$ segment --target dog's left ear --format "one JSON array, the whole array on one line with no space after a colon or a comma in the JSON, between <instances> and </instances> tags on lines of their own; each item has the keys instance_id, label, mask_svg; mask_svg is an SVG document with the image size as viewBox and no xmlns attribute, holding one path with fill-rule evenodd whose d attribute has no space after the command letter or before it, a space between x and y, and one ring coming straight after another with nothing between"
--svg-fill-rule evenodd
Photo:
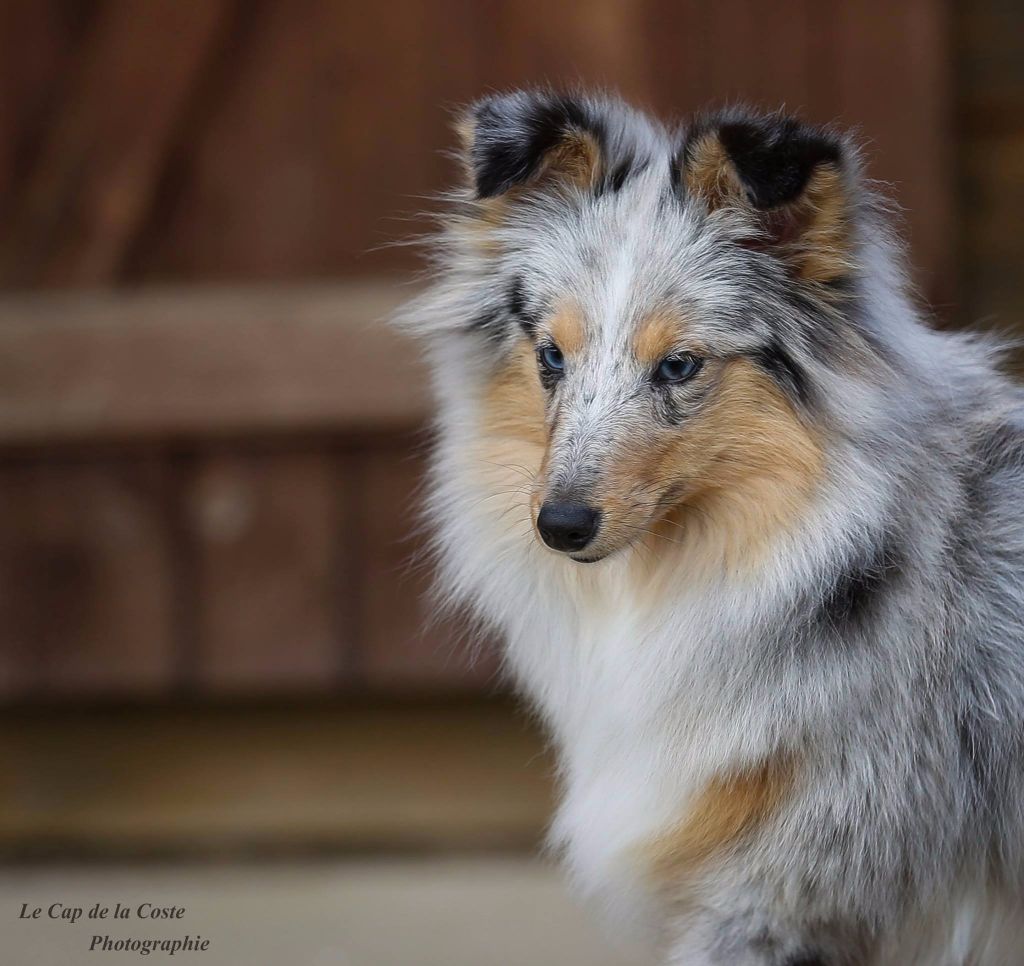
<instances>
[{"instance_id":1,"label":"dog's left ear","mask_svg":"<svg viewBox=\"0 0 1024 966\"><path fill-rule=\"evenodd\" d=\"M853 271L851 233L853 210L850 186L855 160L849 147L834 133L779 115L762 117L729 115L723 118L700 119L689 129L680 160L681 174L688 193L702 200L711 212L726 207L744 216L753 229L748 245L766 250L785 261L795 276L807 281L835 286Z\"/></svg>"}]
</instances>

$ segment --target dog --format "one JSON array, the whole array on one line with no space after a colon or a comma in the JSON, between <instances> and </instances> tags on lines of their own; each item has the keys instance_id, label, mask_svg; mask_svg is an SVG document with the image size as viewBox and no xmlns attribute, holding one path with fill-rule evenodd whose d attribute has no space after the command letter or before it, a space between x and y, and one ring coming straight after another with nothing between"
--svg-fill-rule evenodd
<instances>
[{"instance_id":1,"label":"dog","mask_svg":"<svg viewBox=\"0 0 1024 966\"><path fill-rule=\"evenodd\" d=\"M504 639L507 668L546 725L558 756L562 796L550 835L575 885L611 921L648 936L663 963L684 966L1014 966L1024 962L1024 396L998 369L1002 348L992 338L931 330L913 305L886 201L864 176L856 142L840 130L733 107L670 128L610 96L531 90L485 97L458 120L465 182L451 192L431 252L433 282L399 320L423 340L438 410L427 510L445 599L465 604Z\"/></svg>"}]
</instances>

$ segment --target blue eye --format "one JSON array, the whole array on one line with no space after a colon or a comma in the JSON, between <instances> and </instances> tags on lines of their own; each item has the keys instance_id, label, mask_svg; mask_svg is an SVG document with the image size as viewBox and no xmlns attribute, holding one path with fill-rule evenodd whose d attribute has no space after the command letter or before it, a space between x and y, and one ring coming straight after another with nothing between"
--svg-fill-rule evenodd
<instances>
[{"instance_id":1,"label":"blue eye","mask_svg":"<svg viewBox=\"0 0 1024 966\"><path fill-rule=\"evenodd\" d=\"M655 372L654 377L656 382L672 384L685 382L695 376L702 367L702 360L686 353L666 357L659 364Z\"/></svg>"},{"instance_id":2,"label":"blue eye","mask_svg":"<svg viewBox=\"0 0 1024 966\"><path fill-rule=\"evenodd\" d=\"M542 346L539 352L539 358L542 367L551 373L561 373L564 371L565 361L562 352L553 344Z\"/></svg>"}]
</instances>

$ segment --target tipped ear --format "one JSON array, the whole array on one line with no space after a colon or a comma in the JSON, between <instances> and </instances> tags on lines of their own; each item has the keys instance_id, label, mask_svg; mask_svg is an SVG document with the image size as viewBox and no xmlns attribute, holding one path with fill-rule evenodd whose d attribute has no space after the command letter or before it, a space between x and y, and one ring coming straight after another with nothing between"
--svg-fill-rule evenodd
<instances>
[{"instance_id":1,"label":"tipped ear","mask_svg":"<svg viewBox=\"0 0 1024 966\"><path fill-rule=\"evenodd\" d=\"M548 177L561 177L585 186L596 182L600 175L604 134L601 123L582 100L546 92L519 92L484 99L471 106L458 124L469 176L478 199L493 198Z\"/></svg>"},{"instance_id":2,"label":"tipped ear","mask_svg":"<svg viewBox=\"0 0 1024 966\"><path fill-rule=\"evenodd\" d=\"M701 198L711 211L727 207L747 216L755 230L748 244L765 249L787 261L798 278L829 285L841 282L852 270L851 222L853 209L848 179L854 160L845 144L834 133L782 116L754 117L730 117L697 121L688 133L681 160L683 181L689 194Z\"/></svg>"}]
</instances>

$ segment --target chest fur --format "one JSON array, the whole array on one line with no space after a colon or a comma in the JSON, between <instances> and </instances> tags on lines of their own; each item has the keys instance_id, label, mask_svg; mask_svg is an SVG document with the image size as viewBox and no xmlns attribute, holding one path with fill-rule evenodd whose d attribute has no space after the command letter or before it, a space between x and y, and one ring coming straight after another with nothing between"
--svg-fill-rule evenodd
<instances>
[{"instance_id":1,"label":"chest fur","mask_svg":"<svg viewBox=\"0 0 1024 966\"><path fill-rule=\"evenodd\" d=\"M579 611L540 615L515 627L509 637L509 658L522 685L540 707L557 743L563 787L552 836L582 891L608 898L635 918L635 905L658 886L658 880L700 861L763 819L781 796L786 776L762 764L772 756L769 730L759 716L756 696L744 687L727 687L718 671L718 653L726 643L716 638L706 615L697 604L666 614L610 594L601 605L581 616Z\"/></svg>"}]
</instances>

